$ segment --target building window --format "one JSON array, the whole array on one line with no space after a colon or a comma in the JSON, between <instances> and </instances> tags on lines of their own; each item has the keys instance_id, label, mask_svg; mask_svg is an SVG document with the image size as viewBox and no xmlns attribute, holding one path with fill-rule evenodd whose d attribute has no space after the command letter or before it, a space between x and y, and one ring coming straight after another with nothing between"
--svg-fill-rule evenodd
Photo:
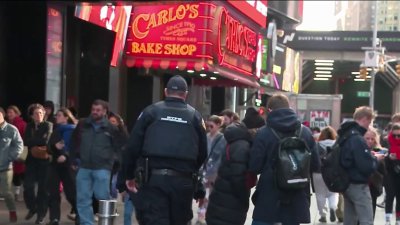
<instances>
[{"instance_id":1,"label":"building window","mask_svg":"<svg viewBox=\"0 0 400 225\"><path fill-rule=\"evenodd\" d=\"M395 27L394 25L393 30L393 31L397 31L398 30L396 25Z\"/></svg>"},{"instance_id":2,"label":"building window","mask_svg":"<svg viewBox=\"0 0 400 225\"><path fill-rule=\"evenodd\" d=\"M393 16L394 20L398 20L398 16L394 16L394 18Z\"/></svg>"}]
</instances>

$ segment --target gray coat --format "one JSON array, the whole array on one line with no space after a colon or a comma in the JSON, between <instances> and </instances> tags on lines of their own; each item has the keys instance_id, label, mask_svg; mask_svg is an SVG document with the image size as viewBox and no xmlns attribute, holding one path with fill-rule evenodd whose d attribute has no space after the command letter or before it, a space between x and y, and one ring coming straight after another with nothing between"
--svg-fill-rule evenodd
<instances>
[{"instance_id":1,"label":"gray coat","mask_svg":"<svg viewBox=\"0 0 400 225\"><path fill-rule=\"evenodd\" d=\"M12 162L20 155L23 150L23 141L16 127L6 122L4 122L0 127L0 172L6 171L12 168Z\"/></svg>"}]
</instances>

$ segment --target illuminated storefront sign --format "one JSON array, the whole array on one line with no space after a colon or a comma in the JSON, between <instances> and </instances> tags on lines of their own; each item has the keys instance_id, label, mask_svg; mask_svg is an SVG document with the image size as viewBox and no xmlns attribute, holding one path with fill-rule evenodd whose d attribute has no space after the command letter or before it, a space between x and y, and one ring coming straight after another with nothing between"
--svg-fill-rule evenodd
<instances>
[{"instance_id":1,"label":"illuminated storefront sign","mask_svg":"<svg viewBox=\"0 0 400 225\"><path fill-rule=\"evenodd\" d=\"M225 7L215 2L188 2L190 3L160 4L139 4L134 7L129 25L126 48L127 62L135 61L136 63L141 60L148 62L145 66L154 65L159 60L163 61L172 60L195 60L203 62L209 67L220 67L239 73L243 75L252 76L260 75L261 63L257 68L256 64L259 48L261 51L261 41L257 32L246 22L244 15L240 15L236 12L232 13ZM257 26L253 22L252 26ZM127 63L128 66L133 64Z\"/></svg>"},{"instance_id":2,"label":"illuminated storefront sign","mask_svg":"<svg viewBox=\"0 0 400 225\"><path fill-rule=\"evenodd\" d=\"M255 75L255 65L257 53L257 46L258 38L257 33L237 19L231 16L227 10L223 7L218 7L216 11L212 35L214 50L214 56L217 55L214 59L219 65L239 71L247 75Z\"/></svg>"},{"instance_id":3,"label":"illuminated storefront sign","mask_svg":"<svg viewBox=\"0 0 400 225\"><path fill-rule=\"evenodd\" d=\"M210 17L205 16L205 5L198 3L193 3L189 4L163 5L152 6L154 5L146 5L136 6L132 14L127 41L127 54L142 57L169 57L173 58L192 57L203 57L203 48L206 44L203 30L206 29L205 24L205 20Z\"/></svg>"}]
</instances>

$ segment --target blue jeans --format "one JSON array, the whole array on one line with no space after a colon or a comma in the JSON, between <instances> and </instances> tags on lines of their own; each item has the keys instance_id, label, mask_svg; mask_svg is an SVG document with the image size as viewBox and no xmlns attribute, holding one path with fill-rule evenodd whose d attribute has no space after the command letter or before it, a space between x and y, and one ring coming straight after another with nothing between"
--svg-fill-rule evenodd
<instances>
[{"instance_id":1,"label":"blue jeans","mask_svg":"<svg viewBox=\"0 0 400 225\"><path fill-rule=\"evenodd\" d=\"M94 217L92 205L92 199L93 193L97 200L110 200L110 187L109 183L110 181L111 171L103 169L95 170L80 168L77 175L76 179L77 199L77 208L81 225L94 225Z\"/></svg>"},{"instance_id":2,"label":"blue jeans","mask_svg":"<svg viewBox=\"0 0 400 225\"><path fill-rule=\"evenodd\" d=\"M132 216L134 212L134 206L132 201L129 196L129 194L126 194L124 198L125 203L124 204L124 225L132 225Z\"/></svg>"}]
</instances>

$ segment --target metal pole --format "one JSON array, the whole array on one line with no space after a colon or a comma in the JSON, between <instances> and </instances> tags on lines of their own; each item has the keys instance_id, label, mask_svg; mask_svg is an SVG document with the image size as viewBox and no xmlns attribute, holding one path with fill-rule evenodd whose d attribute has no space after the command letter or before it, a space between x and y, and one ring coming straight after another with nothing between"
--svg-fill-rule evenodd
<instances>
[{"instance_id":1,"label":"metal pole","mask_svg":"<svg viewBox=\"0 0 400 225\"><path fill-rule=\"evenodd\" d=\"M374 95L375 77L376 73L375 68L372 68L371 72L370 73L371 78L370 81L370 92L369 105L372 110L374 110ZM373 36L372 45L373 51L376 52L377 40L377 29L378 23L377 19L378 5L378 1L375 1L374 16L375 14L374 21Z\"/></svg>"}]
</instances>

